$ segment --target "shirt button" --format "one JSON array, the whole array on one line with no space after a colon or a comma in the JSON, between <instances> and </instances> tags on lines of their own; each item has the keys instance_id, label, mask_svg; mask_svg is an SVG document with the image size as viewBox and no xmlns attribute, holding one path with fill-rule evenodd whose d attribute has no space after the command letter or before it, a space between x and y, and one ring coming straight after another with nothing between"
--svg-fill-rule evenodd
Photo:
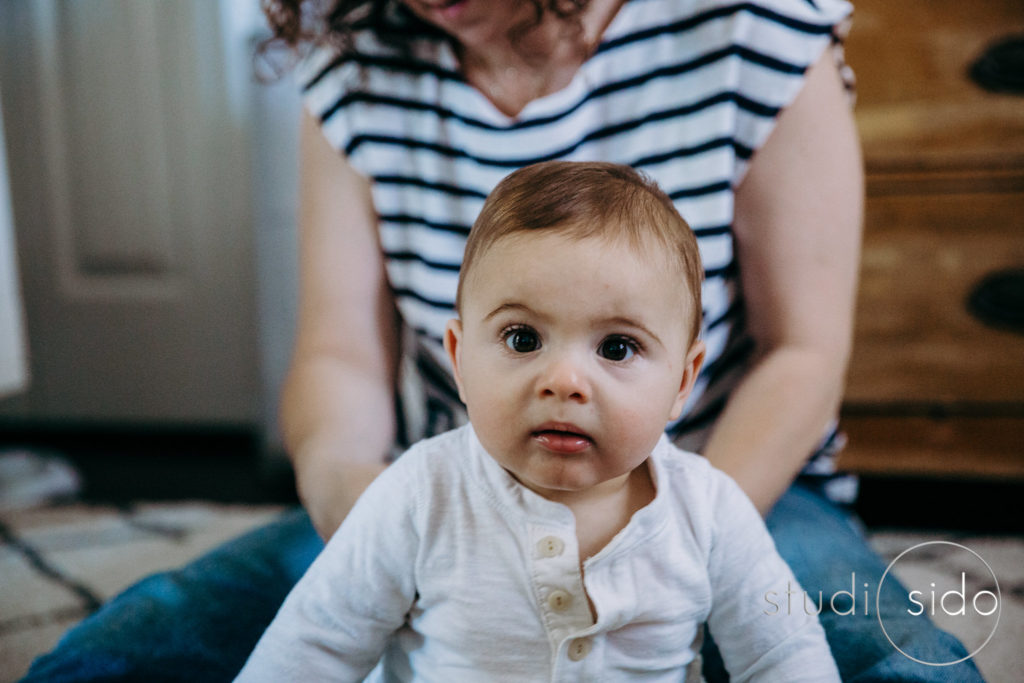
<instances>
[{"instance_id":1,"label":"shirt button","mask_svg":"<svg viewBox=\"0 0 1024 683\"><path fill-rule=\"evenodd\" d=\"M563 590L555 589L548 595L547 602L548 606L553 610L559 612L566 610L572 604L572 595Z\"/></svg>"},{"instance_id":2,"label":"shirt button","mask_svg":"<svg viewBox=\"0 0 1024 683\"><path fill-rule=\"evenodd\" d=\"M568 649L568 656L571 661L580 661L588 655L591 649L591 642L589 638L577 638L570 642Z\"/></svg>"},{"instance_id":3,"label":"shirt button","mask_svg":"<svg viewBox=\"0 0 1024 683\"><path fill-rule=\"evenodd\" d=\"M539 555L544 558L551 558L561 555L564 549L564 542L560 539L554 536L547 536L538 541L537 546L537 550Z\"/></svg>"}]
</instances>

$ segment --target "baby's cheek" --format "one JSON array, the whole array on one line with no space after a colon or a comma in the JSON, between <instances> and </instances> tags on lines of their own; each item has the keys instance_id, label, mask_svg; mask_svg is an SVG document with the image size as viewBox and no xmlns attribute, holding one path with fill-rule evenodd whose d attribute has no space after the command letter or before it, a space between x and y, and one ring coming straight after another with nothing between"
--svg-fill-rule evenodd
<instances>
[{"instance_id":1,"label":"baby's cheek","mask_svg":"<svg viewBox=\"0 0 1024 683\"><path fill-rule=\"evenodd\" d=\"M618 440L625 451L632 451L650 453L660 437L667 423L667 419L662 419L661 414L651 410L631 410L623 413L620 419L616 421L616 430L619 436Z\"/></svg>"},{"instance_id":2,"label":"baby's cheek","mask_svg":"<svg viewBox=\"0 0 1024 683\"><path fill-rule=\"evenodd\" d=\"M500 440L504 437L508 437L516 412L510 404L499 396L488 394L481 395L470 395L468 414L475 430L482 439L486 437L490 440Z\"/></svg>"}]
</instances>

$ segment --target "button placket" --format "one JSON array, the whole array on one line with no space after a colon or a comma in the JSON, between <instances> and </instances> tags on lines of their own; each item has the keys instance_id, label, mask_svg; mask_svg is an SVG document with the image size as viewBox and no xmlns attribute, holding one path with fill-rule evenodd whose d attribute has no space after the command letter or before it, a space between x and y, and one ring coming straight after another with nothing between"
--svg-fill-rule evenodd
<instances>
[{"instance_id":1,"label":"button placket","mask_svg":"<svg viewBox=\"0 0 1024 683\"><path fill-rule=\"evenodd\" d=\"M592 620L585 596L578 561L574 531L571 525L560 526L549 524L530 525L527 548L530 554L531 578L534 588L535 599L550 642L556 648L571 636L591 626Z\"/></svg>"}]
</instances>

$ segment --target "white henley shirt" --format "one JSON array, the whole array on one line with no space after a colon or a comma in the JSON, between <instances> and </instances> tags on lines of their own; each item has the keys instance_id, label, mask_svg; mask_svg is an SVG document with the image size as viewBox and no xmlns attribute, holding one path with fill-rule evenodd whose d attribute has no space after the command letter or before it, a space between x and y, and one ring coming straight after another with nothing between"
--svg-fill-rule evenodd
<instances>
[{"instance_id":1,"label":"white henley shirt","mask_svg":"<svg viewBox=\"0 0 1024 683\"><path fill-rule=\"evenodd\" d=\"M327 546L288 597L239 676L242 681L363 680L383 656L378 675L395 681L679 681L699 650L703 623L707 620L733 680L836 681L840 680L817 616L771 609L766 594L801 589L778 553L759 515L735 482L699 456L679 450L663 437L648 460L657 495L598 553L580 565L573 512L526 489L485 452L470 425L418 443L392 465L368 488Z\"/></svg>"}]
</instances>

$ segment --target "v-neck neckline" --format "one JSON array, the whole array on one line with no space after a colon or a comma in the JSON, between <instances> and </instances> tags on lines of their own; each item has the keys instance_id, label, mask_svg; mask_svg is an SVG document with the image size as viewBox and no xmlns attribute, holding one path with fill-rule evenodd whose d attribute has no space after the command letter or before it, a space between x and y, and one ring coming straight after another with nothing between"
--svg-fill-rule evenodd
<instances>
[{"instance_id":1,"label":"v-neck neckline","mask_svg":"<svg viewBox=\"0 0 1024 683\"><path fill-rule=\"evenodd\" d=\"M501 110L488 95L465 79L461 68L460 61L450 40L442 41L439 54L439 66L460 76L459 85L469 90L480 114L486 117L489 123L503 127L510 127L529 119L559 110L568 104L578 101L592 84L589 76L590 66L594 58L601 50L601 46L618 34L620 25L626 21L624 17L632 3L628 0L624 0L604 30L593 52L579 66L569 83L557 90L530 100L516 115L510 115Z\"/></svg>"}]
</instances>

